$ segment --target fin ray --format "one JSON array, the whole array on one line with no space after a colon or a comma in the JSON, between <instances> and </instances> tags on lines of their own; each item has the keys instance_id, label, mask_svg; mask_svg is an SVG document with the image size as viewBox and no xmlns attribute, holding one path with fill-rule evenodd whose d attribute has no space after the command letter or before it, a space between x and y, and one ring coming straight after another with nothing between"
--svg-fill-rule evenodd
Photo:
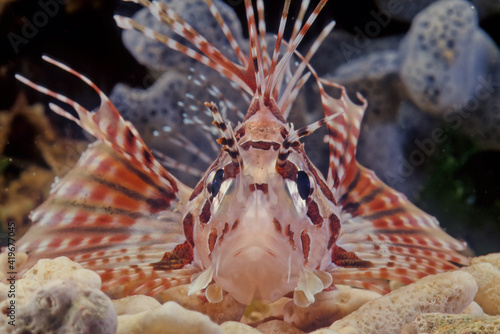
<instances>
[{"instance_id":1,"label":"fin ray","mask_svg":"<svg viewBox=\"0 0 500 334\"><path fill-rule=\"evenodd\" d=\"M329 270L336 284L348 283L354 286L370 289L374 291L389 291L389 286L381 281L374 283L373 279L380 280L396 280L407 284L428 275L450 270L458 269L458 265L468 265L468 259L457 252L465 249L465 243L456 240L443 231L435 218L427 214L409 202L405 196L387 186L371 171L363 167L353 160L347 168L343 183L339 187L339 204L342 208L340 233L332 250L332 265Z\"/></svg>"},{"instance_id":2,"label":"fin ray","mask_svg":"<svg viewBox=\"0 0 500 334\"><path fill-rule=\"evenodd\" d=\"M89 146L71 171L54 184L48 199L39 207L32 212L30 217L35 225L17 242L18 250L29 253L28 261L20 271L20 275L42 258L52 258L66 256L81 263L85 268L94 270L101 275L104 290L112 287L118 279L127 281L125 294L137 291L158 291L177 282L189 282L190 275L184 277L181 272L174 273L193 261L193 252L184 235L181 212L192 190L177 180L156 160L131 123L124 120L108 99L90 80L59 62L44 56L44 59L79 77L98 92L102 103L96 112L90 112L71 100L23 78L21 81L74 107L78 114L78 119L57 106L51 105L52 109L63 116L76 121L85 130L96 137L97 141ZM185 273L196 271L193 267Z\"/></svg>"}]
</instances>

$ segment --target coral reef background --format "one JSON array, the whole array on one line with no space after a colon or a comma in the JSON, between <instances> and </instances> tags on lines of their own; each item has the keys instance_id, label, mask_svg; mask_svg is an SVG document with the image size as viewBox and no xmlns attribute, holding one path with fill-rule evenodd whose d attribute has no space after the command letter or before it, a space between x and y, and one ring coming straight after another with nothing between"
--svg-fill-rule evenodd
<instances>
[{"instance_id":1,"label":"coral reef background","mask_svg":"<svg viewBox=\"0 0 500 334\"><path fill-rule=\"evenodd\" d=\"M388 184L405 193L412 201L437 218L450 234L467 241L477 255L498 251L500 240L500 88L499 28L500 8L496 1L386 1L382 0L341 2L331 0L303 44L304 51L328 20L336 19L336 27L312 62L320 75L332 77L347 87L351 93L360 90L370 103L362 129L358 158L363 164L372 169ZM132 15L142 7L117 1L81 0L11 0L0 3L0 226L14 219L19 230L17 238L28 225L27 213L41 203L54 176L62 175L76 160L88 140L76 126L36 104L46 106L51 99L24 87L14 79L14 73L20 73L91 108L99 102L94 92L76 79L41 61L41 55L46 54L67 64L89 77L119 104L123 113L136 124L145 137L153 132L151 125L163 116L153 115L155 103L175 107L182 96L161 96L172 83L163 76L171 65L148 62L148 43L142 51L125 44L131 41L137 46L142 41L136 36L124 36L113 20L113 14ZM276 31L282 2L265 0L268 29ZM307 99L315 92L311 84L299 103L312 113L304 121L319 119L318 100ZM243 1L225 0L240 20L244 20ZM313 157L320 166L328 157L325 144L324 151L314 151ZM186 90L194 94L201 88L179 77ZM142 113L128 113L132 97L141 96L133 101ZM4 245L4 230L0 229L0 246ZM298 9L295 1L290 12L295 13ZM155 136L148 136L155 147ZM247 27L242 25L243 36Z\"/></svg>"}]
</instances>

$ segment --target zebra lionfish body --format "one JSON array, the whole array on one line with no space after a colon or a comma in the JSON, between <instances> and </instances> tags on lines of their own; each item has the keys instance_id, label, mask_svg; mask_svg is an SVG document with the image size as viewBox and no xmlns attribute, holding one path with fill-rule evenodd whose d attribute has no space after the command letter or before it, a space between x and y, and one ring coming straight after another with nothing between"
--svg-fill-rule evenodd
<instances>
[{"instance_id":1,"label":"zebra lionfish body","mask_svg":"<svg viewBox=\"0 0 500 334\"><path fill-rule=\"evenodd\" d=\"M360 124L367 103L359 95L362 105L352 103L342 87L319 77L308 62L334 25L328 24L304 57L295 50L327 0L322 0L303 24L308 1L303 2L289 42L283 43L283 34L291 0L285 1L274 51L270 54L267 49L263 1L257 0L258 20L254 16L251 0L245 0L250 42L249 56L243 53L211 0L205 0L237 56L239 63L233 63L168 7L158 2L134 0L149 8L154 16L192 44L194 48L187 47L128 18L116 17L119 27L137 30L195 59L221 73L252 98L244 120L233 128L223 120L214 103L206 103L222 136L218 141L223 149L193 190L174 177L156 160L131 123L124 120L105 95L86 77L45 56L46 60L79 77L97 91L102 101L98 112L90 112L75 102L19 76L19 80L38 90L72 106L78 114L77 118L51 103L51 110L74 121L97 139L82 156L73 170L55 184L47 201L32 213L33 227L19 243L19 250L30 253L25 271L39 259L65 255L98 273L102 278L104 290L116 296L135 294L154 295L173 286L190 283L190 294L203 290L210 302L220 301L225 291L242 303L248 304L254 299L273 301L293 291L296 305L307 306L315 300L314 295L333 284L344 284L384 292L389 291L388 279L409 283L426 275L453 269L469 260L456 252L465 246L441 230L436 220L414 206L402 195L382 183L374 173L356 163L355 154ZM297 131L286 120L295 97L311 73L319 87L325 118ZM324 124L331 155L326 179L309 160L300 139ZM325 85L342 90L337 100L326 93ZM295 54L302 60L290 75L289 63Z\"/></svg>"}]
</instances>

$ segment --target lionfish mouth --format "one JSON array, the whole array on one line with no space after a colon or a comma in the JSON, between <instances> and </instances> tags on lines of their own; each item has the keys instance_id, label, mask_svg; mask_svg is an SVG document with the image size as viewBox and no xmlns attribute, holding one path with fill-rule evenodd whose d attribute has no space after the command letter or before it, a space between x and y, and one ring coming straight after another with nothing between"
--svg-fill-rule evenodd
<instances>
[{"instance_id":1,"label":"lionfish mouth","mask_svg":"<svg viewBox=\"0 0 500 334\"><path fill-rule=\"evenodd\" d=\"M332 281L331 275L321 270L307 270L291 251L286 255L278 253L271 248L253 244L240 247L230 255L223 256L219 255L214 261L215 265L215 271L213 277L215 285L228 292L239 302L249 305L255 298L268 303L275 301L290 291L294 291L294 300L297 305L304 307L314 302L316 294L331 285Z\"/></svg>"},{"instance_id":2,"label":"lionfish mouth","mask_svg":"<svg viewBox=\"0 0 500 334\"><path fill-rule=\"evenodd\" d=\"M240 257L243 256L248 256L244 253L250 253L249 257L252 257L252 252L254 256L256 259L260 253L264 252L273 257L277 257L276 252L271 249L268 247L261 246L257 245L248 245L238 249L230 255L234 258Z\"/></svg>"}]
</instances>

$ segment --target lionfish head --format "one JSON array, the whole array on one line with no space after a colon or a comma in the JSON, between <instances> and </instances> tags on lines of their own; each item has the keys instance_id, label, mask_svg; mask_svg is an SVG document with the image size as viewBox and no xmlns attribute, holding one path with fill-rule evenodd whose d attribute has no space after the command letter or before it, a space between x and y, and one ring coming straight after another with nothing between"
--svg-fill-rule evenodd
<instances>
[{"instance_id":1,"label":"lionfish head","mask_svg":"<svg viewBox=\"0 0 500 334\"><path fill-rule=\"evenodd\" d=\"M222 291L226 291L241 303L248 304L255 299L271 302L294 290L294 300L299 305L307 305L314 301L314 295L332 284L331 275L321 270L330 263L328 249L333 240L331 230L339 230L338 209L325 196L333 197L322 175L309 160L299 139L309 134L339 114L339 110L329 113L327 117L302 129L296 130L285 121L299 91L311 74L301 75L307 66L313 75L319 79L308 63L320 43L333 27L333 23L328 25L304 58L295 50L326 1L322 0L303 26L302 19L307 8L307 2L303 3L285 54L280 52L290 1L285 2L276 43L272 57L267 53L262 3L258 1L259 21L256 25L251 1L245 1L250 43L250 56L241 62L248 66L245 72L221 70L223 74L253 96L245 118L234 129L223 120L214 103L205 103L215 118L213 123L223 136L217 141L223 146L220 155L209 168L193 192L184 214L184 231L188 241L193 245L195 262L202 268L201 274L193 276L190 293L205 289L208 300L215 302L222 299ZM289 63L295 53L303 60L294 73L290 75ZM317 190L320 186L327 192Z\"/></svg>"},{"instance_id":2,"label":"lionfish head","mask_svg":"<svg viewBox=\"0 0 500 334\"><path fill-rule=\"evenodd\" d=\"M308 304L314 295L330 285L332 280L330 275L317 269L330 262L327 250L332 241L329 222L338 225L336 208L325 197L324 190L331 194L322 175L309 160L299 139L311 133L336 115L321 120L298 130L287 124L273 99L261 105L258 98L254 98L245 120L234 129L223 121L215 105L207 103L215 118L214 125L218 127L222 135L218 141L223 147L219 156L210 167L192 195L184 221L186 227L192 228L195 256L205 270L192 284L192 292L207 287L207 297L215 301L220 300L222 289L228 292L237 300L248 305L253 299L260 299L270 303L295 289L295 299L298 304Z\"/></svg>"}]
</instances>

